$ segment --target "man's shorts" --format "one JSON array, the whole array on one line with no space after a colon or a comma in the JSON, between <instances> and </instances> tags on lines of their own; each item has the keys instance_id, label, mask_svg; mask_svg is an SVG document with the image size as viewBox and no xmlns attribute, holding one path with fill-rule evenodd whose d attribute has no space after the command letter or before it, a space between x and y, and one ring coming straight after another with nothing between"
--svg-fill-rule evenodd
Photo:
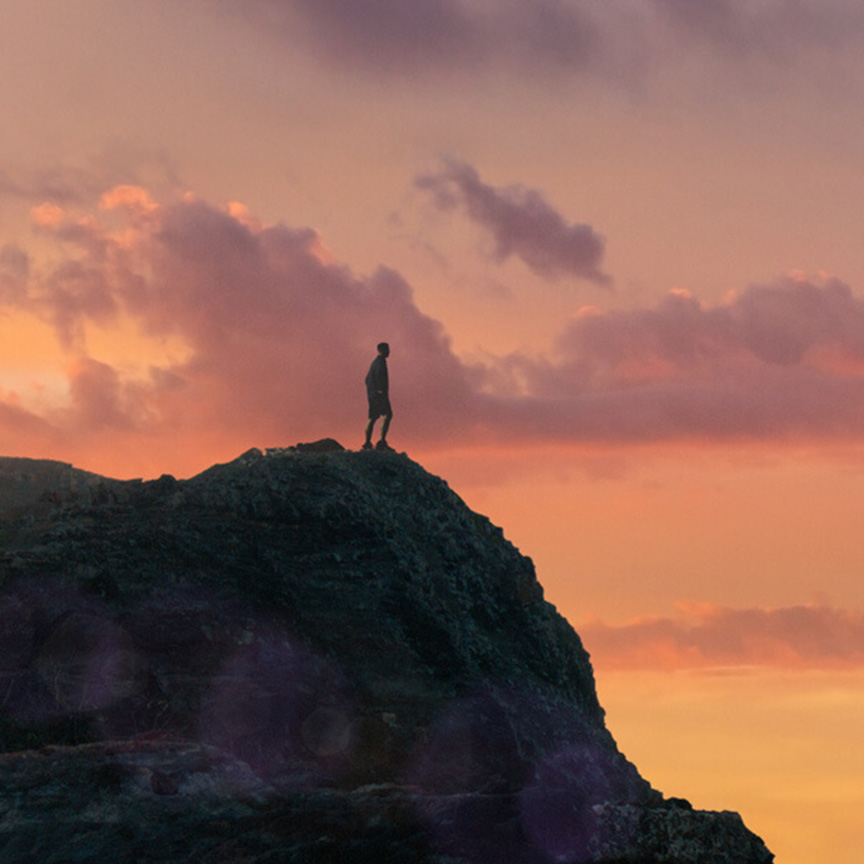
<instances>
[{"instance_id":1,"label":"man's shorts","mask_svg":"<svg viewBox=\"0 0 864 864\"><path fill-rule=\"evenodd\" d=\"M382 416L392 416L392 410L390 404L389 397L383 394L374 394L369 396L369 419L374 420Z\"/></svg>"}]
</instances>

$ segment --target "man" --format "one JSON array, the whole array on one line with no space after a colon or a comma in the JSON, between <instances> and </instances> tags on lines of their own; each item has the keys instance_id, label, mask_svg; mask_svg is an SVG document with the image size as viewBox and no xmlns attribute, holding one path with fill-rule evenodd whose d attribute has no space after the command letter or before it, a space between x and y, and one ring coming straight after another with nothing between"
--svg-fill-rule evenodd
<instances>
[{"instance_id":1,"label":"man","mask_svg":"<svg viewBox=\"0 0 864 864\"><path fill-rule=\"evenodd\" d=\"M365 442L362 447L363 451L373 449L371 440L375 423L379 417L383 417L380 439L375 448L377 450L391 450L386 441L386 437L392 418L392 411L389 399L389 384L388 371L386 359L390 354L389 343L383 342L377 345L378 354L371 364L365 380L369 405L368 420L365 431Z\"/></svg>"}]
</instances>

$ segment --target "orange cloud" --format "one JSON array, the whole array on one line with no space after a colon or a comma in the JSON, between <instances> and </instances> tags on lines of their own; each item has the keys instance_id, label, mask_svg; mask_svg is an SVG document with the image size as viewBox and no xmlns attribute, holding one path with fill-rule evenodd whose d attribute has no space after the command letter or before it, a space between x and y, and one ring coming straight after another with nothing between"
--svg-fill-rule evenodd
<instances>
[{"instance_id":1,"label":"orange cloud","mask_svg":"<svg viewBox=\"0 0 864 864\"><path fill-rule=\"evenodd\" d=\"M151 211L158 208L149 192L140 186L128 185L118 185L107 191L101 196L99 204L101 208L106 210L123 209Z\"/></svg>"},{"instance_id":2,"label":"orange cloud","mask_svg":"<svg viewBox=\"0 0 864 864\"><path fill-rule=\"evenodd\" d=\"M59 206L50 202L46 202L31 209L31 218L35 225L48 228L55 227L61 224L65 217L65 211Z\"/></svg>"},{"instance_id":3,"label":"orange cloud","mask_svg":"<svg viewBox=\"0 0 864 864\"><path fill-rule=\"evenodd\" d=\"M611 626L595 619L578 628L586 647L599 667L611 669L669 669L755 666L805 668L864 668L864 612L817 605L808 605L780 608L733 609L707 604L679 604L681 615L676 618L640 618L620 626Z\"/></svg>"}]
</instances>

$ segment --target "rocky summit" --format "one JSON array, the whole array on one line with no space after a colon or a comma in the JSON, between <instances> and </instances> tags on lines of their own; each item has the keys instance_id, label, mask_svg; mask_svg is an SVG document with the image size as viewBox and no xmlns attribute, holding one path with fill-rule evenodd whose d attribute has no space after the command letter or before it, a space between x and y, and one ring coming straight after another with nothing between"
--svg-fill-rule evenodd
<instances>
[{"instance_id":1,"label":"rocky summit","mask_svg":"<svg viewBox=\"0 0 864 864\"><path fill-rule=\"evenodd\" d=\"M551 864L768 864L774 857L736 814L695 811L685 800L663 798L620 753L605 726L589 660L577 634L544 598L533 567L488 519L471 511L448 486L401 453L349 452L329 440L295 447L254 450L187 480L118 481L45 460L0 458L0 861L13 862L260 862L294 864Z\"/></svg>"}]
</instances>

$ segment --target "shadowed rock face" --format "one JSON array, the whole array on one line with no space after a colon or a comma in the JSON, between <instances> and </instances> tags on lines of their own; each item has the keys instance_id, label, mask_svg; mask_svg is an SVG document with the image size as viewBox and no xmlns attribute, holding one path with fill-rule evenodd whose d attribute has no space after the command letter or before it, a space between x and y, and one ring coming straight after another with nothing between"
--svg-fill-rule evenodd
<instances>
[{"instance_id":1,"label":"shadowed rock face","mask_svg":"<svg viewBox=\"0 0 864 864\"><path fill-rule=\"evenodd\" d=\"M733 814L701 814L665 802L618 751L603 722L588 658L576 633L543 597L531 563L485 518L474 513L441 481L401 454L344 452L335 441L312 446L249 453L188 480L118 481L35 460L0 459L0 575L0 746L8 751L54 744L55 750L0 756L0 860L30 860L9 855L41 837L39 860L52 860L43 844L77 845L90 818L80 791L83 775L118 827L144 842L152 861L187 860L194 839L213 861L246 860L445 861L587 861L768 862L772 856ZM43 821L39 794L19 795L24 776L29 791L49 785L57 813L50 836L31 830ZM249 841L235 847L219 838L226 819ZM156 830L168 844L162 858L145 839ZM79 789L55 779L75 764ZM170 831L158 815L168 805L178 817ZM266 822L269 840L253 839ZM322 824L308 836L299 824ZM84 844L96 859L109 853Z\"/></svg>"}]
</instances>

